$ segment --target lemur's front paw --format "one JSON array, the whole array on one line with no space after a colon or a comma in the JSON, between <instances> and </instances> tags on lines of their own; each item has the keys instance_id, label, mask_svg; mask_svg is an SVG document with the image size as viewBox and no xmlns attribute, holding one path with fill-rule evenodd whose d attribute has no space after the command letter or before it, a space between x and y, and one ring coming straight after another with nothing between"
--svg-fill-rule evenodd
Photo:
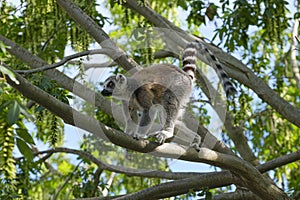
<instances>
[{"instance_id":1,"label":"lemur's front paw","mask_svg":"<svg viewBox=\"0 0 300 200\"><path fill-rule=\"evenodd\" d=\"M141 138L140 134L136 133L133 133L132 135L133 139L138 140Z\"/></svg>"},{"instance_id":2,"label":"lemur's front paw","mask_svg":"<svg viewBox=\"0 0 300 200\"><path fill-rule=\"evenodd\" d=\"M141 138L139 134L138 133L134 133L136 132L132 130L125 130L125 133L133 138L133 139L138 140Z\"/></svg>"},{"instance_id":3,"label":"lemur's front paw","mask_svg":"<svg viewBox=\"0 0 300 200\"><path fill-rule=\"evenodd\" d=\"M201 145L201 141L202 143L201 138L201 137L197 135L196 135L193 141L190 145L191 148L195 148L197 150L195 151L200 151Z\"/></svg>"},{"instance_id":4,"label":"lemur's front paw","mask_svg":"<svg viewBox=\"0 0 300 200\"><path fill-rule=\"evenodd\" d=\"M173 133L167 132L169 131L162 130L160 131L159 131L149 134L149 137L152 137L156 139L159 144L160 145L164 143L166 139L173 137Z\"/></svg>"}]
</instances>

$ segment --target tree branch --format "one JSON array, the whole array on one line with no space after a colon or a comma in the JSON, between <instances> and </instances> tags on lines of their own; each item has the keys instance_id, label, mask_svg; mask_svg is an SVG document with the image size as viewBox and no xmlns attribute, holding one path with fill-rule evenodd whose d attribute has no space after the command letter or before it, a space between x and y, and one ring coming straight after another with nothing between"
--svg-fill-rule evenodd
<instances>
[{"instance_id":1,"label":"tree branch","mask_svg":"<svg viewBox=\"0 0 300 200\"><path fill-rule=\"evenodd\" d=\"M226 53L214 46L204 42L203 40L197 37L190 35L176 26L172 25L172 23L158 14L146 5L143 6L134 0L127 0L124 4L138 13L142 15L146 18L156 26L161 28L168 29L171 37L169 38L176 44L184 48L187 43L182 41L182 38L184 38L188 41L198 40L206 45L219 59L224 66L224 68L228 75L250 88L257 93L257 95L271 106L286 119L300 128L300 111L282 98L266 84L263 80L259 78L248 68L241 61ZM198 54L200 60L208 64L206 58ZM173 32L180 34L180 37L177 35Z\"/></svg>"},{"instance_id":2,"label":"tree branch","mask_svg":"<svg viewBox=\"0 0 300 200\"><path fill-rule=\"evenodd\" d=\"M243 159L247 160L255 166L259 164L259 162L255 155L254 154L248 143L248 141L244 134L244 130L243 127L239 126L235 126L233 125L233 121L234 117L231 115L232 114L227 112L224 124L227 131L227 133L230 138L234 143L235 146Z\"/></svg>"},{"instance_id":3,"label":"tree branch","mask_svg":"<svg viewBox=\"0 0 300 200\"><path fill-rule=\"evenodd\" d=\"M113 61L110 61L102 63L92 63L82 62L78 60L73 60L75 61L70 61L67 63L75 65L81 65L83 66L85 71L89 70L87 69L96 68L101 68L112 67L117 65L118 64Z\"/></svg>"},{"instance_id":4,"label":"tree branch","mask_svg":"<svg viewBox=\"0 0 300 200\"><path fill-rule=\"evenodd\" d=\"M219 172L204 173L176 172L165 172L157 170L153 171L137 169L134 169L106 164L102 162L89 153L82 151L73 149L58 147L57 148L49 150L37 152L35 155L39 155L44 154L51 155L55 153L61 152L75 154L80 156L93 162L98 165L99 169L106 170L118 173L122 173L131 176L135 176L153 178L157 178L170 179L175 180L180 179L179 181L172 182L172 184L164 184L153 187L158 194L157 198L168 197L183 194L187 191L192 188L196 190L200 190L206 187L213 188L217 187L226 186L233 183L242 186L244 186L242 181L236 176L234 176L227 171ZM294 162L300 159L300 149L299 151L292 153L288 155L277 158L266 163L262 165L257 166L257 169L262 173L289 163ZM250 192L246 191L242 191L238 190L237 193L233 193L223 194L219 196L216 196L216 199L221 199L221 197L226 199L230 199L230 197L238 197L242 196L257 199L256 195ZM141 198L148 195L152 195L153 190L148 189L142 192L138 192L124 197L128 198L142 195ZM170 187L174 188L174 184L181 189L179 190L173 190L173 192L168 191L167 193L165 192L166 188ZM181 184L181 179L187 179L183 181L190 183L183 186ZM220 177L221 177L221 181L213 182ZM201 182L196 180L204 180ZM223 185L217 185L221 183ZM162 190L158 192L157 190ZM150 197L154 198L153 196Z\"/></svg>"},{"instance_id":5,"label":"tree branch","mask_svg":"<svg viewBox=\"0 0 300 200\"><path fill-rule=\"evenodd\" d=\"M165 183L160 184L131 194L125 195L116 199L120 200L125 199L160 199L187 193L192 190L193 191L197 191L201 190L205 188L215 188L224 186L229 185L235 182L239 182L239 179L228 171L226 172L219 172L212 175L208 175L206 174L193 177Z\"/></svg>"},{"instance_id":6,"label":"tree branch","mask_svg":"<svg viewBox=\"0 0 300 200\"><path fill-rule=\"evenodd\" d=\"M95 105L101 109L104 112L108 114L112 114L111 107L111 102L109 101L101 95L92 90L76 81L70 78L61 72L55 69L45 71L45 75L56 81L59 84L65 89L71 92L93 105ZM11 47L6 50L16 57L33 68L39 68L40 66L44 66L49 65L45 61L38 57L32 54L28 51L22 47L10 40L6 38L0 34L0 40L6 45Z\"/></svg>"},{"instance_id":7,"label":"tree branch","mask_svg":"<svg viewBox=\"0 0 300 200\"><path fill-rule=\"evenodd\" d=\"M23 74L27 74L44 71L52 69L59 67L63 65L69 61L73 59L89 55L100 54L107 54L108 50L104 48L102 49L89 50L73 54L65 57L60 61L56 63L33 69L29 70L16 70L17 73Z\"/></svg>"},{"instance_id":8,"label":"tree branch","mask_svg":"<svg viewBox=\"0 0 300 200\"><path fill-rule=\"evenodd\" d=\"M211 199L214 200L245 200L245 199L250 200L263 200L256 195L249 191L245 190L236 190L238 191L226 193L218 195L216 195ZM200 199L203 200L205 199Z\"/></svg>"},{"instance_id":9,"label":"tree branch","mask_svg":"<svg viewBox=\"0 0 300 200\"><path fill-rule=\"evenodd\" d=\"M284 155L280 157L274 159L258 166L257 165L257 169L263 173L264 172L280 167L290 163L295 162L299 160L300 160L300 150L298 150L298 151L290 153L291 154Z\"/></svg>"},{"instance_id":10,"label":"tree branch","mask_svg":"<svg viewBox=\"0 0 300 200\"><path fill-rule=\"evenodd\" d=\"M73 149L61 147L55 147L57 148L53 149L42 151L35 153L35 156L39 154L44 154L51 155L54 153L68 153L77 155L81 157L89 160L94 163L100 168L103 170L107 170L113 172L124 174L128 176L134 176L152 178L156 178L169 179L174 180L187 178L199 175L207 174L207 173L189 172L168 172L157 170L149 171L147 168L146 170L140 169L136 169L120 166L113 165L105 163L104 163L89 153L84 151ZM17 158L14 160L18 160L24 158L22 157L21 158ZM213 173L208 173L208 174L212 174L216 172L211 172Z\"/></svg>"},{"instance_id":11,"label":"tree branch","mask_svg":"<svg viewBox=\"0 0 300 200\"><path fill-rule=\"evenodd\" d=\"M128 71L130 70L134 70L135 72L134 68L138 69L139 65L132 59L127 57L123 50L118 47L109 37L98 25L98 24L85 13L75 4L71 1L67 0L57 0L57 4L64 10L65 10L70 17L84 29L102 46L102 48L108 49L107 53L112 59L126 70Z\"/></svg>"},{"instance_id":12,"label":"tree branch","mask_svg":"<svg viewBox=\"0 0 300 200\"><path fill-rule=\"evenodd\" d=\"M57 70L44 71L46 75L54 79L66 89L72 92L85 100L93 105L95 105L108 114L112 114L112 106L116 107L112 102L108 101L102 96L79 83L71 79L62 73ZM10 40L0 35L0 41L3 41L7 46L11 46L8 51L24 62L29 64L32 68L37 68L42 65L46 65L46 62L26 50ZM233 155L232 151L221 142L214 137L209 131L200 124L194 120L193 116L186 116L186 124L192 124L188 127L198 127L197 132L201 137L202 139L207 138L213 139L215 146L212 146L212 148L218 151L223 153L227 153ZM120 121L124 120L122 114L121 116L122 111L115 111L114 116L115 120L120 122Z\"/></svg>"}]
</instances>

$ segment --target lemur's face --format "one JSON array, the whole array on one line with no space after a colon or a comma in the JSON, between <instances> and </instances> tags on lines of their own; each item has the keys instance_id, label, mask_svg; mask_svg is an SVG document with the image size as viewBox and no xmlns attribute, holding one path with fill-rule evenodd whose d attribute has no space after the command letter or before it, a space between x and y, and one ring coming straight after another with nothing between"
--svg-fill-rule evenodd
<instances>
[{"instance_id":1,"label":"lemur's face","mask_svg":"<svg viewBox=\"0 0 300 200\"><path fill-rule=\"evenodd\" d=\"M102 95L105 96L111 96L113 95L117 97L121 95L123 93L126 86L127 80L125 76L121 74L116 74L118 75L111 76L105 80L103 87L103 89L101 92Z\"/></svg>"},{"instance_id":2,"label":"lemur's face","mask_svg":"<svg viewBox=\"0 0 300 200\"><path fill-rule=\"evenodd\" d=\"M116 76L110 76L110 77L106 79L103 86L103 90L101 92L102 95L105 96L111 96L113 93L114 87L115 89L116 81Z\"/></svg>"}]
</instances>

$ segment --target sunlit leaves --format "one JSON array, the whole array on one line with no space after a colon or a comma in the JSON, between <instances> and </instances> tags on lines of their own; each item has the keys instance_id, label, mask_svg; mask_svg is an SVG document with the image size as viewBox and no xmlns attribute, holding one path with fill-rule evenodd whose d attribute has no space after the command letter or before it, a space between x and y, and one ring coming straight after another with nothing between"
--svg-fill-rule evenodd
<instances>
[{"instance_id":1,"label":"sunlit leaves","mask_svg":"<svg viewBox=\"0 0 300 200\"><path fill-rule=\"evenodd\" d=\"M0 65L0 75L1 73L3 77L7 76L13 81L17 84L19 84L19 82L16 78L14 73L12 71L5 67L1 65L1 62ZM5 82L5 77L4 80Z\"/></svg>"},{"instance_id":2,"label":"sunlit leaves","mask_svg":"<svg viewBox=\"0 0 300 200\"><path fill-rule=\"evenodd\" d=\"M18 7L11 6L7 4L0 5L1 12L0 33L14 41L22 44L22 46L28 49L34 54L38 55L46 61L51 62L51 63L63 57L65 48L68 43L76 50L86 50L93 40L86 31L83 30L79 27L60 9L55 0L29 0L25 1L22 1ZM96 11L96 1L94 0L87 4L81 1L74 1L79 4L79 6L101 26L103 26L109 20L100 13Z\"/></svg>"},{"instance_id":3,"label":"sunlit leaves","mask_svg":"<svg viewBox=\"0 0 300 200\"><path fill-rule=\"evenodd\" d=\"M64 126L61 119L56 116L43 108L44 107L38 106L36 109L36 119L35 124L37 128L36 136L37 138L45 143L49 142L51 146L55 146L61 144L63 140L63 134Z\"/></svg>"},{"instance_id":4,"label":"sunlit leaves","mask_svg":"<svg viewBox=\"0 0 300 200\"><path fill-rule=\"evenodd\" d=\"M33 159L33 154L32 150L28 144L22 139L17 137L16 140L16 144L21 153L28 159L31 160Z\"/></svg>"},{"instance_id":5,"label":"sunlit leaves","mask_svg":"<svg viewBox=\"0 0 300 200\"><path fill-rule=\"evenodd\" d=\"M7 120L9 125L11 125L15 123L18 119L20 112L20 108L19 104L15 101L13 102L12 102L9 108L8 113Z\"/></svg>"},{"instance_id":6,"label":"sunlit leaves","mask_svg":"<svg viewBox=\"0 0 300 200\"><path fill-rule=\"evenodd\" d=\"M189 14L187 18L187 22L189 23L189 26L194 25L199 26L202 24L206 24L206 17L210 20L208 21L213 21L218 14L217 11L218 7L213 3L211 3L207 4L202 1L198 1L190 0L191 1L186 1L187 4L190 9ZM183 4L179 4L180 7ZM183 5L184 6L183 8L185 9L185 6Z\"/></svg>"},{"instance_id":7,"label":"sunlit leaves","mask_svg":"<svg viewBox=\"0 0 300 200\"><path fill-rule=\"evenodd\" d=\"M217 34L224 43L228 50L233 51L238 47L242 47L247 49L249 38L249 33L254 30L261 29L264 33L261 39L267 42L272 43L277 43L281 44L284 39L282 36L282 34L287 27L289 18L287 16L287 2L283 0L277 1L259 1L253 2L240 0L242 1L235 1L233 8L229 4L229 1L227 1L228 4L223 4L222 8L223 12L223 16L221 17L223 20L223 26L219 28Z\"/></svg>"},{"instance_id":8,"label":"sunlit leaves","mask_svg":"<svg viewBox=\"0 0 300 200\"><path fill-rule=\"evenodd\" d=\"M16 132L18 136L19 137L27 143L33 145L35 145L35 143L32 136L28 133L28 130L20 128L19 128L15 130L17 131Z\"/></svg>"},{"instance_id":9,"label":"sunlit leaves","mask_svg":"<svg viewBox=\"0 0 300 200\"><path fill-rule=\"evenodd\" d=\"M14 140L14 138L13 127L9 126L3 118L0 118L0 175L4 175L6 181L11 180L13 180L15 177L16 170L15 166L15 162L13 158Z\"/></svg>"}]
</instances>

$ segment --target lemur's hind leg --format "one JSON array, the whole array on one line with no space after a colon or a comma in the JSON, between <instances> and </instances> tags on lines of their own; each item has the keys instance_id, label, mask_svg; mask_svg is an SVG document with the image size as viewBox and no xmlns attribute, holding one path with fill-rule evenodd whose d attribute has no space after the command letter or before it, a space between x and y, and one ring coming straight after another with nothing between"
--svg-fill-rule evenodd
<instances>
[{"instance_id":1,"label":"lemur's hind leg","mask_svg":"<svg viewBox=\"0 0 300 200\"><path fill-rule=\"evenodd\" d=\"M149 134L149 137L153 137L156 138L159 144L163 144L164 143L166 139L173 137L174 130L175 124L176 121L178 116L178 112L180 104L176 97L171 91L167 91L164 96L164 99L162 103L164 105L162 105L165 110L164 111L165 118L165 122L163 126L162 130Z\"/></svg>"},{"instance_id":2,"label":"lemur's hind leg","mask_svg":"<svg viewBox=\"0 0 300 200\"><path fill-rule=\"evenodd\" d=\"M130 102L123 100L122 102L123 110L122 108L124 118L125 120L125 133L129 135L134 136L135 131L136 132L138 125L138 121L137 108L133 106L130 103Z\"/></svg>"},{"instance_id":3,"label":"lemur's hind leg","mask_svg":"<svg viewBox=\"0 0 300 200\"><path fill-rule=\"evenodd\" d=\"M151 126L152 123L151 123L154 117L151 115L154 115L150 111L149 109L145 109L143 112L140 120L139 123L137 130L133 136L135 139L139 139L146 135Z\"/></svg>"}]
</instances>

